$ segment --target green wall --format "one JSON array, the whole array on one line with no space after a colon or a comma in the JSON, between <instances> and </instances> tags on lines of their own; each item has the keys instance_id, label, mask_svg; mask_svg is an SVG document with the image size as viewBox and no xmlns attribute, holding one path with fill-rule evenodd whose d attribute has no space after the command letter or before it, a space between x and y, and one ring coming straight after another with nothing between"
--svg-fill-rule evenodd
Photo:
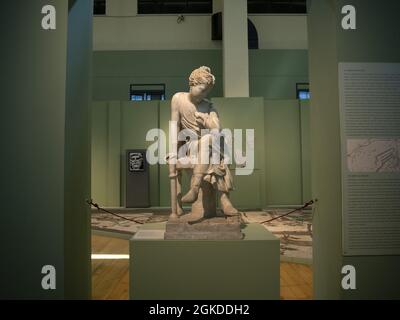
<instances>
[{"instance_id":1,"label":"green wall","mask_svg":"<svg viewBox=\"0 0 400 320\"><path fill-rule=\"evenodd\" d=\"M145 149L152 143L145 140L148 130L159 127L159 106L158 101L151 101L138 104L131 102L121 102L121 153L123 156L122 163L125 163L125 150L135 148ZM158 205L159 201L159 169L157 165L150 165L150 204L153 206ZM121 184L121 189L122 203L125 203L125 165L121 165L121 175L122 179Z\"/></svg>"},{"instance_id":2,"label":"green wall","mask_svg":"<svg viewBox=\"0 0 400 320\"><path fill-rule=\"evenodd\" d=\"M397 15L400 8L400 3L396 0L375 1L371 0L354 0L350 3L357 8L357 30L346 31L341 28L341 8L349 3L342 0L308 0L308 27L310 70L310 82L312 95L310 116L312 153L312 195L319 200L315 206L313 226L313 256L314 294L316 299L329 299L400 298L400 290L398 286L400 282L400 256L342 256L342 225L341 163L338 76L338 62L400 62L399 23ZM341 290L341 267L348 264L353 265L357 273L356 290Z\"/></svg>"},{"instance_id":3,"label":"green wall","mask_svg":"<svg viewBox=\"0 0 400 320\"><path fill-rule=\"evenodd\" d=\"M82 0L69 1L67 49L66 107L65 115L64 192L64 229L65 241L64 245L65 263L65 298L69 299L76 298L91 298L91 276L92 272L90 256L91 252L91 229L90 210L85 200L90 198L91 193L90 186L91 176L90 159L91 155L90 144L91 90L92 54L92 1Z\"/></svg>"},{"instance_id":4,"label":"green wall","mask_svg":"<svg viewBox=\"0 0 400 320\"><path fill-rule=\"evenodd\" d=\"M300 150L301 154L301 171L302 193L302 204L312 199L311 186L311 145L310 122L310 100L303 100L299 102L300 110L300 140L301 146Z\"/></svg>"},{"instance_id":5,"label":"green wall","mask_svg":"<svg viewBox=\"0 0 400 320\"><path fill-rule=\"evenodd\" d=\"M277 50L249 50L249 70L250 92L250 96L259 97L263 97L268 100L283 100L296 99L296 83L308 83L308 50Z\"/></svg>"},{"instance_id":6,"label":"green wall","mask_svg":"<svg viewBox=\"0 0 400 320\"><path fill-rule=\"evenodd\" d=\"M219 113L222 127L229 129L233 132L234 129L242 129L242 145L243 153L246 153L245 138L245 129L254 129L254 161L254 171L249 175L235 175L235 170L233 170L235 190L231 193L232 203L239 208L263 208L265 205L265 164L264 123L263 119L264 109L264 100L258 96L253 98L214 98L212 100Z\"/></svg>"},{"instance_id":7,"label":"green wall","mask_svg":"<svg viewBox=\"0 0 400 320\"><path fill-rule=\"evenodd\" d=\"M137 51L94 51L93 56L93 100L99 101L122 100L129 100L129 85L136 83L166 83L166 98L170 99L175 92L188 90L188 76L193 69L203 65L209 66L217 79L216 85L210 96L217 97L223 96L222 87L222 50L139 50ZM296 99L296 82L308 82L308 55L307 50L249 50L249 69L250 97L263 97L267 99Z\"/></svg>"},{"instance_id":8,"label":"green wall","mask_svg":"<svg viewBox=\"0 0 400 320\"><path fill-rule=\"evenodd\" d=\"M159 107L157 101L135 102L128 102L113 101L109 102L95 102L92 106L92 183L92 196L95 201L104 206L124 206L125 202L125 149L140 148L146 149L151 143L145 141L147 131L153 128L158 128L159 122ZM159 206L159 180L158 165L150 167L150 200L151 206Z\"/></svg>"},{"instance_id":9,"label":"green wall","mask_svg":"<svg viewBox=\"0 0 400 320\"><path fill-rule=\"evenodd\" d=\"M271 206L278 205L298 205L302 203L301 184L301 161L300 110L298 100L272 100L270 101L265 101L265 122L266 178L267 204Z\"/></svg>"},{"instance_id":10,"label":"green wall","mask_svg":"<svg viewBox=\"0 0 400 320\"><path fill-rule=\"evenodd\" d=\"M302 180L302 169L299 161L303 154L306 158L308 153L302 154L300 116L305 122L307 117L300 113L298 101L294 100L296 93L296 82L308 82L308 50L249 50L249 69L250 93L252 97L262 97L268 100L263 107L253 107L253 101L249 104L221 98L222 92L222 64L222 50L141 50L137 51L94 51L93 56L93 98L100 109L94 111L93 117L100 120L94 124L93 139L100 142L94 146L92 164L98 177L92 178L93 197L100 199L104 205L117 206L124 204L124 182L116 178L121 162L115 160L114 151L119 150L123 154L125 146L116 141L112 145L113 151L107 149L114 137L120 135L119 139L129 141L132 146L142 146L148 126L145 121L137 120L141 123L133 126L135 119L141 119L144 108L131 109L126 115L129 119L125 130L138 130L142 140L138 141L134 138L125 138L126 132L118 132L118 120L114 121L116 131L110 130L108 138L101 137L108 134L105 128L110 127L110 115L121 111L111 111L106 105L111 101L125 101L129 99L129 85L133 83L165 83L167 100L176 92L188 90L187 78L192 70L201 65L209 65L217 79L216 84L210 96L215 98L224 125L229 128L246 128L237 121L244 116L249 119L247 128L252 128L257 123L259 144L266 153L256 153L259 157L263 154L252 176L236 176L235 183L239 190L249 190L252 186L257 185L256 192L232 192L232 198L243 208L255 208L280 205L297 205L309 199L309 173L305 173ZM169 206L169 184L166 165L160 165L159 170L159 191L151 190L151 206ZM170 100L160 102L159 111L159 126L167 133L170 116ZM156 171L152 168L151 179L155 182ZM105 168L109 175L96 172ZM184 185L188 186L189 180L184 175ZM114 163L114 169L107 167L107 163ZM159 127L151 120L149 124ZM101 129L96 124L102 122ZM270 101L275 99L284 101ZM105 160L100 161L97 157Z\"/></svg>"},{"instance_id":11,"label":"green wall","mask_svg":"<svg viewBox=\"0 0 400 320\"><path fill-rule=\"evenodd\" d=\"M89 211L83 200L90 196L89 145L89 125L88 121L89 99L89 66L91 58L91 1L77 0L69 13L68 1L55 0L50 3L57 9L57 30L45 31L40 27L42 18L41 9L48 1L33 1L11 0L2 2L1 19L3 24L2 33L4 44L2 52L2 84L3 111L1 119L1 140L2 150L1 165L3 169L1 184L3 215L0 234L2 259L0 266L0 297L6 299L39 299L90 298L90 247ZM44 265L53 265L56 269L56 290L43 290L41 286L42 277L41 270ZM80 32L74 32L77 27Z\"/></svg>"},{"instance_id":12,"label":"green wall","mask_svg":"<svg viewBox=\"0 0 400 320\"><path fill-rule=\"evenodd\" d=\"M251 175L243 176L234 175L235 189L231 194L233 203L238 207L244 209L257 209L278 206L298 205L310 199L309 154L308 101L301 104L296 100L266 100L260 98L213 98L212 100L219 113L223 128L236 129L246 129L255 129L255 169ZM124 157L126 148L147 148L152 142L145 142L147 130L160 127L169 137L168 122L170 118L170 100L164 101L128 102L113 101L92 103L92 198L101 205L112 207L124 206L125 182ZM151 207L170 207L168 170L167 165L152 165L150 171L151 191L150 189ZM189 180L184 174L183 179L184 190L188 190ZM232 167L232 173L236 170Z\"/></svg>"}]
</instances>

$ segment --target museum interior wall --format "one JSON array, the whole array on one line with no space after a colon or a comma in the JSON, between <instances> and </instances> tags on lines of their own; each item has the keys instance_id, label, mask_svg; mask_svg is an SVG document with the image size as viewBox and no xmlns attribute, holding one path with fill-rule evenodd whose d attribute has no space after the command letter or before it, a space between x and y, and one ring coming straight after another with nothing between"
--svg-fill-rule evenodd
<instances>
[{"instance_id":1,"label":"museum interior wall","mask_svg":"<svg viewBox=\"0 0 400 320\"><path fill-rule=\"evenodd\" d=\"M249 98L228 98L216 97L212 99L220 114L223 128L255 129L255 171L249 176L235 176L235 185L240 192L232 192L232 200L240 209L257 209L269 207L298 205L309 200L311 195L310 172L309 102L294 100L266 100L261 97ZM104 206L113 207L125 206L125 149L145 149L154 142L145 140L148 129L161 128L168 134L168 122L170 118L170 100L141 102L125 101L97 101L92 104L92 198ZM167 165L150 165L150 205L154 207L166 207L170 206ZM185 181L186 187L189 181Z\"/></svg>"},{"instance_id":2,"label":"museum interior wall","mask_svg":"<svg viewBox=\"0 0 400 320\"><path fill-rule=\"evenodd\" d=\"M90 237L91 233L90 209L85 200L90 198L91 190L91 161L90 136L91 110L90 105L92 87L91 83L92 59L92 35L93 23L90 14L92 10L92 1L77 0L69 2L67 50L66 108L65 113L65 125L64 186L65 190L64 203L64 226L65 242L64 247L65 271L65 298L91 298L91 263L90 259L91 247Z\"/></svg>"},{"instance_id":3,"label":"museum interior wall","mask_svg":"<svg viewBox=\"0 0 400 320\"><path fill-rule=\"evenodd\" d=\"M93 47L94 51L167 50L199 50L222 49L222 41L212 41L211 36L211 14L185 14L185 20L177 24L177 17L173 14L161 14L143 15L137 14L137 0L112 0L107 2L106 16L94 16L93 23ZM307 15L281 15L249 14L248 17L257 29L259 44L259 49L307 49ZM222 12L221 0L213 0L213 13Z\"/></svg>"},{"instance_id":4,"label":"museum interior wall","mask_svg":"<svg viewBox=\"0 0 400 320\"><path fill-rule=\"evenodd\" d=\"M187 82L188 72L201 65L206 65L210 67L218 80L210 96L219 97L223 96L222 87L222 50L136 50L132 51L93 51L93 101L129 100L129 84L164 83L166 87L166 98L170 99L175 92L187 90ZM249 54L249 69L250 97L263 97L267 99L296 99L296 83L308 82L308 57L307 50L297 49L255 50L250 49Z\"/></svg>"},{"instance_id":5,"label":"museum interior wall","mask_svg":"<svg viewBox=\"0 0 400 320\"><path fill-rule=\"evenodd\" d=\"M137 15L135 4L131 1L120 0L109 3L106 17L95 16L93 30L93 70L92 141L92 198L106 206L125 206L125 170L123 156L127 148L146 148L150 143L143 140L150 128L167 128L170 112L170 99L175 92L186 91L188 72L201 65L208 65L218 80L210 95L216 101L218 110L226 114L223 125L227 128L252 128L254 123L260 123L255 135L263 149L261 153L256 149L259 159L253 175L237 177L236 188L250 192L238 194L232 193L233 199L240 208L264 208L270 206L285 206L298 205L310 199L311 194L309 150L309 103L296 101L296 83L308 83L307 19L305 15L278 16L264 15L249 15L249 19L256 25L259 38L259 50L249 49L249 75L250 97L260 97L247 100L223 100L222 42L211 40L211 15L186 15L184 22L177 24L175 15ZM169 207L168 184L165 165L150 167L150 206ZM146 84L165 83L166 102L129 102L129 85L134 84ZM250 120L248 126L236 123L239 115ZM220 1L213 1L214 13L221 10ZM264 122L259 122L262 113ZM153 28L156 20L158 28Z\"/></svg>"},{"instance_id":6,"label":"museum interior wall","mask_svg":"<svg viewBox=\"0 0 400 320\"><path fill-rule=\"evenodd\" d=\"M357 30L345 31L340 28L344 0L308 0L308 16L286 16L250 15L260 34L260 50L249 50L250 98L223 98L222 80L223 76L221 43L210 40L210 15L189 15L183 24L178 24L174 15L148 17L138 16L134 9L135 0L109 0L108 16L92 18L92 0L52 0L57 8L57 30L44 31L40 28L41 8L49 2L45 0L31 1L13 0L2 6L0 14L3 29L9 31L3 34L2 84L3 106L1 144L3 215L0 235L3 246L0 273L4 275L0 290L0 298L25 298L43 299L90 298L91 285L90 246L90 210L84 200L91 198L104 207L125 207L125 150L130 149L145 149L152 143L144 140L149 129L161 128L168 134L171 98L174 93L188 90L187 78L190 71L202 65L208 65L218 80L210 97L220 114L223 128L255 129L255 170L250 176L235 176L236 192L232 192L232 201L240 210L298 206L311 199L317 200L313 206L313 282L315 299L399 298L400 255L345 256L343 252L341 124L339 110L339 87L338 62L400 62L399 33L399 0L351 0L357 8ZM150 207L170 207L169 182L166 165L151 165L150 170ZM129 102L129 85L137 83L164 83L166 87L166 101ZM341 286L343 265L354 265L357 271L357 290L344 291ZM44 263L56 267L57 285L55 290L43 290L40 285ZM296 83L310 82L312 100L296 100ZM215 1L215 13L219 10L220 1ZM184 177L184 187L189 186ZM159 28L153 28L156 20Z\"/></svg>"},{"instance_id":7,"label":"museum interior wall","mask_svg":"<svg viewBox=\"0 0 400 320\"><path fill-rule=\"evenodd\" d=\"M14 32L4 32L4 39L2 74L7 81L2 81L3 108L2 123L2 151L1 164L4 169L1 183L4 213L1 226L2 258L0 265L3 283L0 287L0 298L90 298L90 242L89 211L83 200L90 195L90 176L88 122L90 91L88 84L91 80L88 70L92 56L90 46L92 18L92 1L81 0L73 1L54 0L57 10L57 28L46 33L39 27L42 19L41 9L48 1L18 1L9 1L2 6L1 15L2 26ZM46 264L56 267L57 281L55 290L43 290L40 284L43 276L42 267Z\"/></svg>"},{"instance_id":8,"label":"museum interior wall","mask_svg":"<svg viewBox=\"0 0 400 320\"><path fill-rule=\"evenodd\" d=\"M312 196L318 199L315 209L313 224L313 255L314 293L316 299L332 299L399 298L398 292L400 257L395 255L385 256L346 256L342 255L342 187L339 110L338 62L399 62L400 52L398 31L400 26L397 17L399 5L397 0L388 0L379 2L355 0L351 2L357 9L357 29L349 32L341 28L341 8L348 2L328 0L308 1L310 80L312 96L310 117L312 152ZM353 265L357 271L357 290L342 290L341 285L341 269L343 265Z\"/></svg>"}]
</instances>

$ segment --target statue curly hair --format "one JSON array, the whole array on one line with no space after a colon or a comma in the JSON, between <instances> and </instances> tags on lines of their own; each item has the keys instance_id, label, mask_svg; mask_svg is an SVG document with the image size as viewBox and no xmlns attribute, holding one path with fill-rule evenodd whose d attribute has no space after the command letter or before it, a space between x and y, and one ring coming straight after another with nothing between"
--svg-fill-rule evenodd
<instances>
[{"instance_id":1,"label":"statue curly hair","mask_svg":"<svg viewBox=\"0 0 400 320\"><path fill-rule=\"evenodd\" d=\"M214 85L215 83L215 78L213 74L211 74L211 69L206 66L202 66L192 71L189 78L189 86L195 86L201 84Z\"/></svg>"}]
</instances>

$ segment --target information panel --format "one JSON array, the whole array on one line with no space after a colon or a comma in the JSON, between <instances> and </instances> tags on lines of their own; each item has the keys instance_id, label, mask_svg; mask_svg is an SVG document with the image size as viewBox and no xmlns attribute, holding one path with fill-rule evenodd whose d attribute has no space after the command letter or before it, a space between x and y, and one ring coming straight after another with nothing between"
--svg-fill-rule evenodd
<instances>
[{"instance_id":1,"label":"information panel","mask_svg":"<svg viewBox=\"0 0 400 320\"><path fill-rule=\"evenodd\" d=\"M400 254L400 63L339 63L339 88L341 128L342 174L342 190L343 196L342 221L343 255L395 255Z\"/></svg>"}]
</instances>

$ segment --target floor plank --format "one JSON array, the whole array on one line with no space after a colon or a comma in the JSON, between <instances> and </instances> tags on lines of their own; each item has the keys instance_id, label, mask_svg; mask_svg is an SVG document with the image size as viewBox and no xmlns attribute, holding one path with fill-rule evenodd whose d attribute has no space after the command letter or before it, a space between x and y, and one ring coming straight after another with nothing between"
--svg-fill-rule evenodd
<instances>
[{"instance_id":1,"label":"floor plank","mask_svg":"<svg viewBox=\"0 0 400 320\"><path fill-rule=\"evenodd\" d=\"M92 299L101 300L127 300L129 297L129 259L107 259L97 260L92 260ZM313 298L312 287L312 268L307 265L283 262L280 264L280 297L284 300L301 300ZM124 239L96 235L92 235L92 254L129 254L129 241Z\"/></svg>"}]
</instances>

